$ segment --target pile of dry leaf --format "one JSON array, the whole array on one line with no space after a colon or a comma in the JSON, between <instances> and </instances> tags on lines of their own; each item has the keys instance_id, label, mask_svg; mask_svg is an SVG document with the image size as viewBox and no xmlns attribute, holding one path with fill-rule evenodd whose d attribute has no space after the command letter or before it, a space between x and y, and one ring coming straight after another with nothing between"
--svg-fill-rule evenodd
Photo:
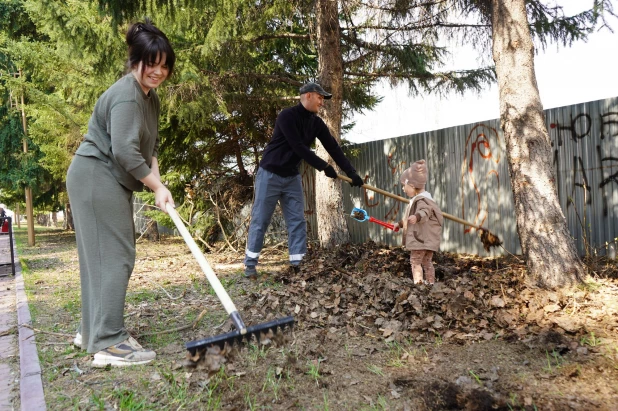
<instances>
[{"instance_id":1,"label":"pile of dry leaf","mask_svg":"<svg viewBox=\"0 0 618 411\"><path fill-rule=\"evenodd\" d=\"M538 289L526 283L525 266L515 257L495 259L439 253L434 256L437 280L433 286L413 284L410 273L409 253L401 248L391 249L370 242L362 245L347 245L334 250L310 250L299 273L281 272L276 279L284 283L284 288L266 288L245 300L244 312L252 313L255 318L272 318L274 313L291 313L302 328L345 328L350 336L369 334L380 335L388 341L420 341L438 338L447 341L462 342L500 337L505 338L524 339L541 331L554 330L558 333L580 334L590 332L589 326L602 327L609 332L618 332L615 305L604 304L598 298L590 299L595 287L581 287L572 291L554 292ZM612 278L618 277L618 270L615 264L596 267L603 274L595 279L596 285L604 283L610 289L605 298L618 298L618 288ZM573 315L583 306L589 311L590 324Z\"/></svg>"}]
</instances>

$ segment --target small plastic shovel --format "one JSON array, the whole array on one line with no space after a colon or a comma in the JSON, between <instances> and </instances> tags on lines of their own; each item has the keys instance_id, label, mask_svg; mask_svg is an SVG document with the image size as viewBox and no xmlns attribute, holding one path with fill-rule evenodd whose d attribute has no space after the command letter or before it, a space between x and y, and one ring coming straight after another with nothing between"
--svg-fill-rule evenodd
<instances>
[{"instance_id":1,"label":"small plastic shovel","mask_svg":"<svg viewBox=\"0 0 618 411\"><path fill-rule=\"evenodd\" d=\"M375 223L392 230L398 232L399 230L399 226L382 221L374 218L375 217L368 216L367 212L363 209L359 208L354 208L351 213L351 217L360 222L365 222L367 221Z\"/></svg>"}]
</instances>

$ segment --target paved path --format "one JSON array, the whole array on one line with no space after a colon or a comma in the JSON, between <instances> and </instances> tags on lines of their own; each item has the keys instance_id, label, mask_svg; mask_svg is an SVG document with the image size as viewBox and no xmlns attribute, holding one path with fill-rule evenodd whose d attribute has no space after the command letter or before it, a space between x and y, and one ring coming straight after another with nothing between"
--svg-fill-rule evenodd
<instances>
[{"instance_id":1,"label":"paved path","mask_svg":"<svg viewBox=\"0 0 618 411\"><path fill-rule=\"evenodd\" d=\"M0 279L0 389L0 410L11 410L13 405L13 399L15 394L19 394L19 368L18 359L17 340L15 331L17 322L16 315L15 297L14 280L12 276L2 276Z\"/></svg>"},{"instance_id":2,"label":"paved path","mask_svg":"<svg viewBox=\"0 0 618 411\"><path fill-rule=\"evenodd\" d=\"M12 275L12 271L9 236L3 233L0 237L0 411L15 410L33 411L46 409L37 350L33 331L25 327L18 327L18 324L30 324L30 315L27 302L20 265L17 256L16 248L14 246L15 276Z\"/></svg>"}]
</instances>

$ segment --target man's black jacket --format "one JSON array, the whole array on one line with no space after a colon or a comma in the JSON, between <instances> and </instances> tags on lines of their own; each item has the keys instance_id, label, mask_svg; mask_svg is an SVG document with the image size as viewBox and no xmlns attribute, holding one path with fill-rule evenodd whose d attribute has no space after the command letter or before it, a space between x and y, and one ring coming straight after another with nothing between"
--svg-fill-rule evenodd
<instances>
[{"instance_id":1,"label":"man's black jacket","mask_svg":"<svg viewBox=\"0 0 618 411\"><path fill-rule=\"evenodd\" d=\"M311 166L321 171L329 164L320 158L310 149L317 137L329 154L340 168L347 174L351 172L355 173L355 170L344 154L337 142L322 119L315 114L305 109L303 105L299 103L298 105L284 109L278 116L275 125L273 136L264 151L263 157L259 166L278 175L286 177L298 174L301 160L305 160Z\"/></svg>"}]
</instances>

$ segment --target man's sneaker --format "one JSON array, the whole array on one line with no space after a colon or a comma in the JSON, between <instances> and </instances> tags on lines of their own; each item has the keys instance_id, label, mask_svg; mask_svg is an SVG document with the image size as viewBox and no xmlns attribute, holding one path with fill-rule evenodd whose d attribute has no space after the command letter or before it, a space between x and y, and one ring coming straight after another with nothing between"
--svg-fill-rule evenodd
<instances>
[{"instance_id":1,"label":"man's sneaker","mask_svg":"<svg viewBox=\"0 0 618 411\"><path fill-rule=\"evenodd\" d=\"M94 359L92 363L92 367L106 367L107 365L116 366L125 366L145 364L155 359L156 354L153 350L144 349L134 338L130 337L126 340L100 351L94 355Z\"/></svg>"},{"instance_id":2,"label":"man's sneaker","mask_svg":"<svg viewBox=\"0 0 618 411\"><path fill-rule=\"evenodd\" d=\"M257 278L257 271L255 266L245 266L245 269L244 274L246 278L255 279Z\"/></svg>"},{"instance_id":3,"label":"man's sneaker","mask_svg":"<svg viewBox=\"0 0 618 411\"><path fill-rule=\"evenodd\" d=\"M81 348L82 346L82 337L81 333L78 332L75 337L73 341L73 343L76 347Z\"/></svg>"}]
</instances>

